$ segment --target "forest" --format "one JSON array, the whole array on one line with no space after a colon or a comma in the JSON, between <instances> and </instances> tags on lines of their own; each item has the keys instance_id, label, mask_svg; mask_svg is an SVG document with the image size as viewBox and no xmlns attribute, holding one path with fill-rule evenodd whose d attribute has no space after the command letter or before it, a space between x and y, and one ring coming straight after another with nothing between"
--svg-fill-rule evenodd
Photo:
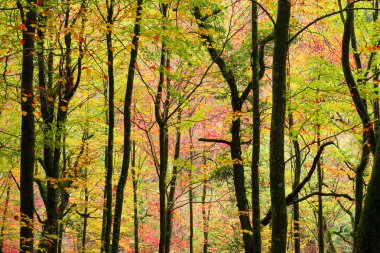
<instances>
[{"instance_id":1,"label":"forest","mask_svg":"<svg viewBox=\"0 0 380 253\"><path fill-rule=\"evenodd\" d=\"M0 253L68 253L73 252L176 253L262 253L380 253L380 33L379 0L51 0L0 0Z\"/></svg>"}]
</instances>

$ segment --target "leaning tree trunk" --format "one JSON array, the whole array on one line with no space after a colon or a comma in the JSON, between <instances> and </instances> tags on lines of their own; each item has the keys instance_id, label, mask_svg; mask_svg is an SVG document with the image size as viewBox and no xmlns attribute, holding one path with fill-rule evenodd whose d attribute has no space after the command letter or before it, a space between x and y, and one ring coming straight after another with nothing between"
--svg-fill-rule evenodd
<instances>
[{"instance_id":1,"label":"leaning tree trunk","mask_svg":"<svg viewBox=\"0 0 380 253\"><path fill-rule=\"evenodd\" d=\"M33 252L33 244L34 240L33 231L34 193L33 189L34 177L35 145L35 134L34 111L33 105L34 103L33 82L34 64L33 60L34 50L34 41L36 18L35 6L38 4L33 0L28 0L23 7L19 1L17 4L20 10L22 20L25 24L26 29L22 31L23 43L22 63L21 86L21 108L22 112L21 135L21 148L20 171L20 207L21 217L20 240L20 250L26 252Z\"/></svg>"},{"instance_id":2,"label":"leaning tree trunk","mask_svg":"<svg viewBox=\"0 0 380 253\"><path fill-rule=\"evenodd\" d=\"M211 36L207 33L203 33L199 36L206 41L210 46L207 47L209 53L212 59L218 66L224 79L228 85L231 95L231 105L234 117L231 126L231 134L232 136L231 141L222 141L222 143L228 144L230 147L231 160L233 161L233 180L237 205L239 213L239 218L243 239L244 249L246 253L251 252L252 248L252 236L249 231L252 231L249 214L249 206L246 194L244 169L241 148L241 140L240 136L241 132L241 121L240 117L242 106L246 99L248 94L251 89L251 85L249 84L240 96L236 81L236 78L233 71L229 68L224 59L218 51L214 48L215 43ZM194 7L193 12L194 16L197 20L198 26L201 29L207 31L208 29L204 21L204 17L201 13L199 7ZM220 140L216 140L216 142L221 142Z\"/></svg>"},{"instance_id":3,"label":"leaning tree trunk","mask_svg":"<svg viewBox=\"0 0 380 253\"><path fill-rule=\"evenodd\" d=\"M285 181L284 144L285 113L286 105L286 64L288 48L288 33L291 5L289 0L278 0L278 12L274 35L273 72L273 89L271 125L270 136L270 186L272 209L272 238L271 253L286 253L287 222L287 216L285 194Z\"/></svg>"}]
</instances>

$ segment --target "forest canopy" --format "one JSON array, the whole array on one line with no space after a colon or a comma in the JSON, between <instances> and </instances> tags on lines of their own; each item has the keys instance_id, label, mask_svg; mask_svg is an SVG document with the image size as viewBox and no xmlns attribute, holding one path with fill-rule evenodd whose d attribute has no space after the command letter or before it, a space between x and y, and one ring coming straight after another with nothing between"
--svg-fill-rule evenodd
<instances>
[{"instance_id":1,"label":"forest canopy","mask_svg":"<svg viewBox=\"0 0 380 253\"><path fill-rule=\"evenodd\" d=\"M33 0L3 1L0 5L0 200L0 253L23 252L143 252L177 252L314 253L373 253L380 252L380 104L379 100L380 38L379 0L277 0Z\"/></svg>"}]
</instances>

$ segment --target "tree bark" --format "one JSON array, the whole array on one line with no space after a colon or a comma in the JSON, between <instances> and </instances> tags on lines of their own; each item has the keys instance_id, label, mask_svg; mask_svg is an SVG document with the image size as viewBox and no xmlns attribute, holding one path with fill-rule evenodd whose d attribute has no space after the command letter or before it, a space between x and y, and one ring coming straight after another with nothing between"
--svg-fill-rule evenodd
<instances>
[{"instance_id":1,"label":"tree bark","mask_svg":"<svg viewBox=\"0 0 380 253\"><path fill-rule=\"evenodd\" d=\"M34 44L35 26L37 18L35 8L36 2L33 0L27 0L26 6L22 6L20 2L17 3L26 29L22 31L23 45L21 83L21 108L22 112L21 135L21 148L20 171L20 207L21 217L20 240L20 251L27 252L33 252L33 246L34 238L33 234L34 206L34 189L33 185L34 181L35 143L34 103L33 81L34 65L33 59L34 51Z\"/></svg>"},{"instance_id":2,"label":"tree bark","mask_svg":"<svg viewBox=\"0 0 380 253\"><path fill-rule=\"evenodd\" d=\"M109 252L111 247L111 238L112 216L112 186L113 164L114 128L114 115L115 117L114 108L114 58L112 44L112 31L113 30L109 29L106 37L107 43L108 87L108 139L106 151L105 168L106 166L105 191L105 196L103 213L102 234L102 242L101 252ZM107 7L107 25L112 26L113 24L113 16L114 0L106 1Z\"/></svg>"},{"instance_id":3,"label":"tree bark","mask_svg":"<svg viewBox=\"0 0 380 253\"><path fill-rule=\"evenodd\" d=\"M252 253L261 253L261 235L260 212L260 197L259 174L260 148L260 91L259 82L260 78L259 73L260 70L259 65L258 24L258 5L252 0L252 57L251 61L252 72L253 108L253 130L252 153L251 175L252 201L252 230L253 234L252 245Z\"/></svg>"},{"instance_id":4,"label":"tree bark","mask_svg":"<svg viewBox=\"0 0 380 253\"><path fill-rule=\"evenodd\" d=\"M285 114L286 104L286 64L288 48L288 35L291 4L289 0L278 0L278 12L274 35L273 70L273 88L272 109L270 139L270 186L272 209L272 220L271 253L286 253L287 222L287 216L285 194L285 185L284 141Z\"/></svg>"},{"instance_id":5,"label":"tree bark","mask_svg":"<svg viewBox=\"0 0 380 253\"><path fill-rule=\"evenodd\" d=\"M380 185L380 138L379 138L374 159L374 163L372 171L371 178L368 185L366 198L365 199L363 208L359 223L358 229L356 235L356 240L355 249L354 249L356 253L375 253L379 252L380 246L379 233L380 235L380 219L377 217L380 212L380 192L379 194Z\"/></svg>"}]
</instances>

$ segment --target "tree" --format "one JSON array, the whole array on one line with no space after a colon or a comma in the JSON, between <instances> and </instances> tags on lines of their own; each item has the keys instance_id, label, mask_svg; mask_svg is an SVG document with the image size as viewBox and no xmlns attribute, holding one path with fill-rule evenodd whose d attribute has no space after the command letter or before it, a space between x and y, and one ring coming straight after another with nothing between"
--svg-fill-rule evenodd
<instances>
[{"instance_id":1,"label":"tree","mask_svg":"<svg viewBox=\"0 0 380 253\"><path fill-rule=\"evenodd\" d=\"M271 252L276 253L286 252L287 222L287 217L285 195L285 180L284 175L285 171L284 150L284 134L286 106L286 63L288 48L288 37L291 2L287 0L278 0L278 11L276 23L274 31L273 72L273 88L271 125L270 138L270 177L272 212L272 239Z\"/></svg>"},{"instance_id":2,"label":"tree","mask_svg":"<svg viewBox=\"0 0 380 253\"><path fill-rule=\"evenodd\" d=\"M34 44L35 26L37 18L35 9L36 1L30 0L25 4L17 3L21 15L21 19L25 28L22 32L22 41L23 45L22 64L21 91L21 104L22 116L21 139L21 153L20 172L21 176L20 183L20 206L21 218L20 241L20 250L27 252L33 252L34 234L33 236L34 218L34 202L33 185L34 181L35 143L35 134L34 111L35 104L33 87L34 61Z\"/></svg>"}]
</instances>

